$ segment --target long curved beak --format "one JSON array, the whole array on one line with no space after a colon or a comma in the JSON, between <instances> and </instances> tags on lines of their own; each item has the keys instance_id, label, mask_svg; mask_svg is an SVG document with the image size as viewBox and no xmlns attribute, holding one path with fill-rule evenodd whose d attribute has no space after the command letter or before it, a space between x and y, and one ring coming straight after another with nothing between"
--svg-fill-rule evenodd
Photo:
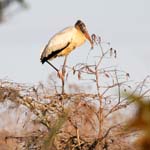
<instances>
[{"instance_id":1,"label":"long curved beak","mask_svg":"<svg viewBox=\"0 0 150 150\"><path fill-rule=\"evenodd\" d=\"M90 43L91 45L91 49L93 49L94 45L94 44L87 30L83 29L85 30L84 34L86 38Z\"/></svg>"}]
</instances>

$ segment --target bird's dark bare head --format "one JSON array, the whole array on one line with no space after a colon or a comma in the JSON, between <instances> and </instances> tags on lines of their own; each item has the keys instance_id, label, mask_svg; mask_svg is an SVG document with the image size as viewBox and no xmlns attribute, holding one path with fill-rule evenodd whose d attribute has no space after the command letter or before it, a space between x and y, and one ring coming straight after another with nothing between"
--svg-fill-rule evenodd
<instances>
[{"instance_id":1,"label":"bird's dark bare head","mask_svg":"<svg viewBox=\"0 0 150 150\"><path fill-rule=\"evenodd\" d=\"M80 30L81 30L81 32L85 33L87 30L85 24L80 20L79 20L75 23L75 27Z\"/></svg>"},{"instance_id":2,"label":"bird's dark bare head","mask_svg":"<svg viewBox=\"0 0 150 150\"><path fill-rule=\"evenodd\" d=\"M85 36L88 41L89 39L90 45L91 43L91 48L93 48L93 42L88 32L85 24L80 20L78 20L75 24L75 28L81 31Z\"/></svg>"}]
</instances>

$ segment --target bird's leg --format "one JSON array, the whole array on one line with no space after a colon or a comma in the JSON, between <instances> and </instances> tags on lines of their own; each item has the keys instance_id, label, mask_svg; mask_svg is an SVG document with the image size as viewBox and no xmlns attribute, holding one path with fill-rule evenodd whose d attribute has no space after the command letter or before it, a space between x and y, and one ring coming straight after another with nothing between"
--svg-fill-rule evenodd
<instances>
[{"instance_id":1,"label":"bird's leg","mask_svg":"<svg viewBox=\"0 0 150 150\"><path fill-rule=\"evenodd\" d=\"M58 72L59 71L53 64L48 61L46 61L48 64Z\"/></svg>"},{"instance_id":2,"label":"bird's leg","mask_svg":"<svg viewBox=\"0 0 150 150\"><path fill-rule=\"evenodd\" d=\"M62 68L62 73L64 77L66 72L66 67L67 57L66 55L64 61Z\"/></svg>"},{"instance_id":3,"label":"bird's leg","mask_svg":"<svg viewBox=\"0 0 150 150\"><path fill-rule=\"evenodd\" d=\"M53 70L56 70L58 74L58 77L63 81L64 81L64 77L62 72L57 69L53 64L48 61L45 61L53 68L55 69Z\"/></svg>"},{"instance_id":4,"label":"bird's leg","mask_svg":"<svg viewBox=\"0 0 150 150\"><path fill-rule=\"evenodd\" d=\"M62 73L63 77L65 77L66 69L67 56L65 56L64 62L62 68ZM64 91L65 83L63 79L62 82L62 94L66 93Z\"/></svg>"}]
</instances>

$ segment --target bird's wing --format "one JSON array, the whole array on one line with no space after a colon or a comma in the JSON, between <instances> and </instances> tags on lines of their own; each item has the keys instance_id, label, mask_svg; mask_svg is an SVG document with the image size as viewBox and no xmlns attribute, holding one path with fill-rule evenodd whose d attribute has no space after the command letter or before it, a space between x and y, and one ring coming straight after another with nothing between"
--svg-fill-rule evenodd
<instances>
[{"instance_id":1,"label":"bird's wing","mask_svg":"<svg viewBox=\"0 0 150 150\"><path fill-rule=\"evenodd\" d=\"M49 41L44 50L42 53L41 58L41 62L44 58L48 58L52 53L55 54L56 54L61 51L68 46L72 39L73 34L77 31L76 30L74 27L70 27L66 28L53 36Z\"/></svg>"}]
</instances>

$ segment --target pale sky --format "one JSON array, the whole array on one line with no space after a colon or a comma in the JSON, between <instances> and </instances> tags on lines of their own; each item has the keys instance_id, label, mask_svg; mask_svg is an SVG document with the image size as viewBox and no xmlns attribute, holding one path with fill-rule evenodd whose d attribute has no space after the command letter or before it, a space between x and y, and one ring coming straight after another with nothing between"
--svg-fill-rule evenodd
<instances>
[{"instance_id":1,"label":"pale sky","mask_svg":"<svg viewBox=\"0 0 150 150\"><path fill-rule=\"evenodd\" d=\"M84 21L90 33L94 33L99 35L106 41L110 42L112 47L118 50L117 65L122 69L130 73L132 79L137 81L142 80L145 76L150 75L150 54L150 0L88 0L57 0L53 1L47 0L35 0L29 1L30 8L17 14L10 18L8 17L4 23L0 25L0 53L1 51L0 59L0 79L7 78L17 82L30 83L36 83L39 81L43 81L47 80L48 74L54 71L46 64L42 65L40 62L40 53L42 49L47 43L50 38L57 32L68 26L72 26L79 19ZM72 52L67 63L74 64L85 58L85 54L89 48L89 43L86 44ZM62 62L62 58L57 58L53 62L58 68Z\"/></svg>"}]
</instances>

